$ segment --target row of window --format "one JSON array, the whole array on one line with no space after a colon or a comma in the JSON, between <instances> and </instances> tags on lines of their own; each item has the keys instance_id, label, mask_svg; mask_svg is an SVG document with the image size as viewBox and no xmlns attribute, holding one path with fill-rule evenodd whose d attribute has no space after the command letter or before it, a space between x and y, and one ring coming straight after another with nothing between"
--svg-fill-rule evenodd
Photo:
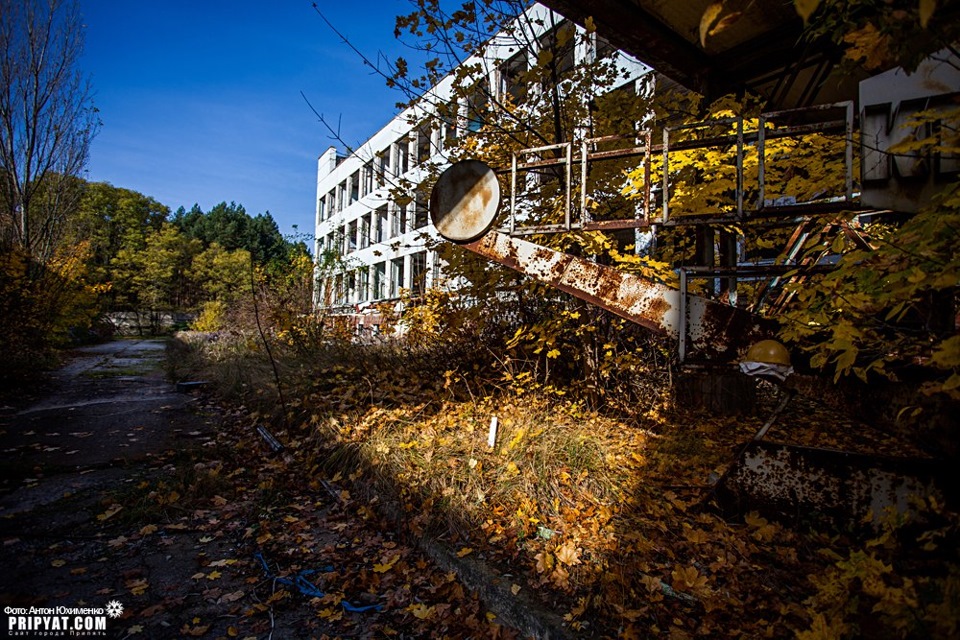
<instances>
[{"instance_id":1,"label":"row of window","mask_svg":"<svg viewBox=\"0 0 960 640\"><path fill-rule=\"evenodd\" d=\"M368 161L318 200L318 223L330 218L376 190L391 185L392 180L402 176L413 168L422 164L443 150L455 136L456 127L443 125L439 129L424 125L377 153L373 159Z\"/></svg>"},{"instance_id":2,"label":"row of window","mask_svg":"<svg viewBox=\"0 0 960 640\"><path fill-rule=\"evenodd\" d=\"M368 302L399 297L401 289L409 289L413 295L421 295L428 285L428 251L421 251L408 256L364 266L332 277L325 288L327 299L324 303L328 306L338 306Z\"/></svg>"},{"instance_id":3,"label":"row of window","mask_svg":"<svg viewBox=\"0 0 960 640\"><path fill-rule=\"evenodd\" d=\"M413 202L403 205L389 203L369 212L329 233L324 237L319 250L337 253L345 256L355 251L399 237L406 233L427 227L429 220L428 206L425 196L417 194Z\"/></svg>"}]
</instances>

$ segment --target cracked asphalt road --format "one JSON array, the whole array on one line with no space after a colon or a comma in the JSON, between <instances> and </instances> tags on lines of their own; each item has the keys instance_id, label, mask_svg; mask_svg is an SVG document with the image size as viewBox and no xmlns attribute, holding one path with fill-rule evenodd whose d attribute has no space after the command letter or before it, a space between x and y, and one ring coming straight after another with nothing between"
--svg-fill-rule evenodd
<instances>
[{"instance_id":1,"label":"cracked asphalt road","mask_svg":"<svg viewBox=\"0 0 960 640\"><path fill-rule=\"evenodd\" d=\"M2 407L0 415L0 605L18 607L104 607L111 598L123 601L122 586L149 572L151 564L164 566L163 573L182 587L182 580L195 570L194 554L187 554L196 541L181 542L167 536L157 545L138 544L135 551L115 541L125 537L124 532L107 530L99 520L107 496L129 491L177 452L213 442L215 417L190 410L197 398L176 391L163 372L166 341L162 339L131 339L78 348L66 365L52 374L47 394L20 408ZM103 637L124 637L129 634L117 625ZM4 633L11 634L8 615L1 615ZM176 635L173 622L164 626L172 635ZM111 544L110 533L120 533Z\"/></svg>"}]
</instances>

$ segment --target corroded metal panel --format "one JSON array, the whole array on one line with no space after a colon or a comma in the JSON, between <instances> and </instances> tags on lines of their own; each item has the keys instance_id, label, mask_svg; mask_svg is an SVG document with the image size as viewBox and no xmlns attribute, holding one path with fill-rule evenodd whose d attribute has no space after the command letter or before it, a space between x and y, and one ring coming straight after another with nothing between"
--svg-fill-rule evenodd
<instances>
[{"instance_id":1,"label":"corroded metal panel","mask_svg":"<svg viewBox=\"0 0 960 640\"><path fill-rule=\"evenodd\" d=\"M493 170L484 163L474 160L467 160L453 165L442 174L434 187L430 201L431 218L434 225L442 236L455 242L466 242L479 237L492 225L498 211L500 200L500 192L499 183Z\"/></svg>"},{"instance_id":2,"label":"corroded metal panel","mask_svg":"<svg viewBox=\"0 0 960 640\"><path fill-rule=\"evenodd\" d=\"M945 469L940 462L926 459L894 458L765 442L753 442L747 448L716 494L726 507L753 509L789 517L817 517L847 524L855 524L867 519L876 521L891 509L903 513L910 508L911 496L927 496L941 492L948 486L944 483Z\"/></svg>"}]
</instances>

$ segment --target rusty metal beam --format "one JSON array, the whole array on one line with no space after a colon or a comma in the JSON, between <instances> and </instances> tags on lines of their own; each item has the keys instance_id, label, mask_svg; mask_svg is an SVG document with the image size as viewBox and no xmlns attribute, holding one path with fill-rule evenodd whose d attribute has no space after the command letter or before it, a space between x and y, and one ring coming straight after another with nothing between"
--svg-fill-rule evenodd
<instances>
[{"instance_id":1,"label":"rusty metal beam","mask_svg":"<svg viewBox=\"0 0 960 640\"><path fill-rule=\"evenodd\" d=\"M489 231L478 239L461 245L468 250L604 309L662 335L678 338L681 330L681 302L678 290L642 277L567 254L495 231ZM776 323L734 307L691 295L686 304L689 349L700 358L733 362L741 351L758 340L775 334Z\"/></svg>"}]
</instances>

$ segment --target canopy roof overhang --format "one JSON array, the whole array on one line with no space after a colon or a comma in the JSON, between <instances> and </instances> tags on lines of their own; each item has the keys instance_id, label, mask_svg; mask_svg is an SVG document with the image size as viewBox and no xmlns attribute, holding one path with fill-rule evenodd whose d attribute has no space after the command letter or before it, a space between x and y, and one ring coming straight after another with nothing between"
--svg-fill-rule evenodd
<instances>
[{"instance_id":1,"label":"canopy roof overhang","mask_svg":"<svg viewBox=\"0 0 960 640\"><path fill-rule=\"evenodd\" d=\"M571 0L539 0L545 5L581 25L591 16L599 34L616 47L634 56L672 80L711 99L728 93L749 91L766 97L768 109L781 109L856 98L857 83L861 78L839 73L837 67L841 52L829 42L810 43L803 37L804 25L790 0L746 0L739 16L701 42L700 33L701 17L714 0L594 0L588 3ZM732 10L734 3L726 3Z\"/></svg>"}]
</instances>

